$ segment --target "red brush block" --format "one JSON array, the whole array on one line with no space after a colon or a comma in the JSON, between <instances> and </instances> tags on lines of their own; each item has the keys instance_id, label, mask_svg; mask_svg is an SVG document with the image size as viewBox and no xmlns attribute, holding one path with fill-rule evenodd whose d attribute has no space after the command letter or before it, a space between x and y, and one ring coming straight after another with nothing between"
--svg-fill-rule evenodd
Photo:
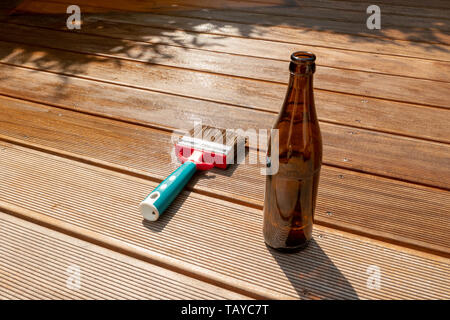
<instances>
[{"instance_id":1,"label":"red brush block","mask_svg":"<svg viewBox=\"0 0 450 320\"><path fill-rule=\"evenodd\" d=\"M201 150L197 150L193 148L188 147L176 144L175 145L175 151L177 156L179 160L183 163L187 161L193 161L196 165L198 170L208 170L214 167L217 167L223 169L227 169L227 158L225 154L217 153ZM202 153L202 156L200 160L190 158L194 151L198 151Z\"/></svg>"}]
</instances>

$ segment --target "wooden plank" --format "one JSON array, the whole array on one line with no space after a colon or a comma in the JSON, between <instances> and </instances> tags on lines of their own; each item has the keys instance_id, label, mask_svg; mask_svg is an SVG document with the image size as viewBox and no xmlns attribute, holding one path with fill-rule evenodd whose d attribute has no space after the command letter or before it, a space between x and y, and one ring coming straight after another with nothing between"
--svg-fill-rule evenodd
<instances>
[{"instance_id":1,"label":"wooden plank","mask_svg":"<svg viewBox=\"0 0 450 320\"><path fill-rule=\"evenodd\" d=\"M222 73L234 69L241 70L242 76L250 77L264 80L282 82L286 82L285 69L291 53L298 50L298 46L278 42L226 37L218 39L212 36L207 37L198 42L189 40L196 35L191 35L184 39L180 36L169 37L159 29L150 28L151 36L147 31L146 36L139 37L142 31L131 30L129 25L117 23L93 22L84 22L82 30L78 33L63 34L54 32L47 29L66 30L65 26L61 27L61 18L39 18L29 19L17 18L13 20L21 25L2 24L2 27L11 31L2 35L2 39L10 41L18 41L29 44L36 44L36 38L42 39L38 44L55 48L63 48L111 56L116 56L167 65L184 67ZM314 52L318 58L317 65L321 66L379 73L450 82L450 63L430 60L351 51L345 50L305 46L301 50ZM125 40L126 38L139 39L139 42ZM112 39L104 36L113 35L119 38ZM232 59L227 55L219 53L233 53ZM208 67L214 63L214 70ZM98 35L102 37L94 37L90 34ZM75 41L78 46L71 45ZM37 26L46 28L33 28ZM198 50L185 50L190 48ZM122 46L121 50L115 49ZM107 35L105 30L109 30Z\"/></svg>"},{"instance_id":2,"label":"wooden plank","mask_svg":"<svg viewBox=\"0 0 450 320\"><path fill-rule=\"evenodd\" d=\"M171 93L175 93L203 99L215 100L244 107L271 112L278 112L285 89L284 85L252 81L245 79L224 79L230 83L217 91L215 83L223 80L220 76L200 73L192 74L184 69L190 67L206 71L223 73L234 76L245 77L263 77L281 80L282 75L286 75L287 63L246 57L211 54L201 51L181 49L170 53L159 47L152 54L152 47L132 43L128 45L111 40L111 42L101 41L95 37L69 37L64 42L58 41L58 37L42 36L54 43L62 43L58 46L73 48L76 49L81 47L86 51L96 53L96 55L79 55L58 50L43 49L35 46L18 45L16 49L11 49L10 43L0 42L0 54L3 62L68 74L78 75L92 79L103 80ZM377 130L433 140L450 142L450 129L447 111L378 99L348 95L316 90L316 102L320 119L324 121ZM119 48L124 45L128 47L122 52L113 52L114 56L128 59L129 54L139 60L160 62L167 53L168 57L163 62L183 69L170 69L163 67L132 62L98 57L98 52L116 50L107 48ZM186 90L180 91L178 78L184 75L188 77L197 76L203 81L186 80ZM156 75L155 69L165 76L162 86ZM166 123L163 113L157 123L162 124ZM409 112L407 127L405 124L404 112ZM254 90L251 96L245 94L249 89ZM147 79L142 79L142 74L148 74ZM428 126L429 121L433 122L435 126ZM176 51L180 58L173 57ZM260 91L266 92L262 97ZM106 47L98 44L105 43ZM63 87L65 84L56 84ZM220 93L225 92L228 96Z\"/></svg>"},{"instance_id":3,"label":"wooden plank","mask_svg":"<svg viewBox=\"0 0 450 320\"><path fill-rule=\"evenodd\" d=\"M2 143L0 162L2 179L0 197L0 207L9 212L95 242L101 242L123 252L158 262L172 268L179 267L189 273L206 278L258 297L279 298L414 299L449 299L449 280L447 275L450 270L449 260L337 231L316 225L312 243L304 252L289 255L281 254L268 249L264 244L261 231L261 211L192 193L184 192L157 223L143 223L137 209L138 203L156 183L97 168L49 155ZM367 287L368 274L366 269L376 265L381 271L381 286L377 291Z\"/></svg>"},{"instance_id":4,"label":"wooden plank","mask_svg":"<svg viewBox=\"0 0 450 320\"><path fill-rule=\"evenodd\" d=\"M410 6L420 8L443 8L450 9L450 6L447 0L432 0L426 3L412 3L411 1L405 0L396 0L394 1L384 0L377 1L383 5L386 4L392 4L397 6L401 6L410 7ZM336 0L339 1L346 2L365 3L365 0Z\"/></svg>"},{"instance_id":5,"label":"wooden plank","mask_svg":"<svg viewBox=\"0 0 450 320\"><path fill-rule=\"evenodd\" d=\"M121 13L119 14L93 14L86 17L86 21L104 20L113 22L132 23L144 26L162 27L172 29L181 29L186 31L190 31L222 35L225 36L234 36L257 39L267 40L304 45L312 45L335 48L339 48L359 51L401 55L406 56L414 56L415 52L423 52L425 47L427 54L424 55L420 54L420 57L424 57L433 58L433 52L442 51L434 55L437 59L448 60L448 56L441 53L448 52L448 46L444 44L432 43L420 43L411 41L353 35L326 32L315 30L304 30L302 33L300 30L274 26L272 27L240 24L231 22L223 22L212 20L207 20L196 18L178 17L160 14L131 14Z\"/></svg>"},{"instance_id":6,"label":"wooden plank","mask_svg":"<svg viewBox=\"0 0 450 320\"><path fill-rule=\"evenodd\" d=\"M5 0L7 1L2 1L2 3L0 3L0 20L2 20L6 18L11 12L13 8L15 3L19 1L17 0Z\"/></svg>"},{"instance_id":7,"label":"wooden plank","mask_svg":"<svg viewBox=\"0 0 450 320\"><path fill-rule=\"evenodd\" d=\"M300 9L313 8L337 9L346 12L365 12L368 5L366 1L320 0L297 0L289 2L273 0L218 0L213 4L209 3L209 5L219 5L224 8L249 7L256 9L268 7L275 8L288 8L294 11ZM442 9L449 5L443 0L443 4L437 5L432 3L431 6L408 2L403 4L393 3L392 1L382 2L383 12L390 15L399 15L423 17L449 18ZM157 8L165 5L168 2L164 0L157 1L155 0L149 3L132 0L128 7L123 7L124 10L144 10L152 7L152 5ZM101 1L86 2L86 4L96 3L97 8L113 8L121 5L110 1ZM186 0L172 0L169 4L175 6L182 3L188 4ZM55 4L58 3L67 3L67 0L46 0L46 2ZM21 7L33 2L33 0L22 0ZM190 1L191 5L200 3L205 4L205 0ZM76 0L75 3L83 3ZM20 0L15 1L20 3Z\"/></svg>"},{"instance_id":8,"label":"wooden plank","mask_svg":"<svg viewBox=\"0 0 450 320\"><path fill-rule=\"evenodd\" d=\"M159 101L159 94L144 103L142 98L146 91L133 88L75 78L69 78L56 74L8 66L0 64L0 71L9 76L0 81L0 93L11 96L101 115L136 122L148 123L155 126L159 124L156 119L163 119L161 124L166 125L170 123L170 128L192 129L193 119L201 119L206 123L216 126L227 128L243 124L242 129L253 128L270 128L276 114L264 113L259 117L259 112L249 109L240 114L241 108L236 108L229 115L221 105L209 104L203 108L197 107L202 101L189 101L194 104L193 111L185 104L180 105L173 101L169 105L175 106L169 111L163 101L171 100L171 96L165 96L155 107L155 101ZM322 123L322 134L324 138L324 162L353 169L444 188L450 188L448 153L449 155L449 145L425 141L331 124ZM224 81L209 82L207 76L190 82L197 85L201 80L208 84L220 83L221 89L217 96L223 96L249 92L250 87L227 91L228 84ZM138 75L134 80L129 73L121 77L118 73L110 72L113 78L126 79L128 86L133 79L135 85L143 86L142 74L145 74L149 85L154 86L149 72L140 71L133 74ZM183 83L183 93L190 89L187 78L184 82L177 71L173 76L174 82ZM101 62L93 73L108 72L105 64ZM161 74L164 80L161 84L167 86L170 71ZM255 85L253 93L265 92L264 87ZM122 68L128 72L133 69L131 65L122 64ZM214 108L204 115L202 111L209 107ZM218 113L224 114L218 118L210 116ZM154 115L151 110L158 110L159 116ZM134 96L138 98L135 103L129 98ZM195 85L191 90L199 90ZM133 106L138 106L136 112ZM55 87L54 91L47 90ZM171 114L177 115L170 118Z\"/></svg>"},{"instance_id":9,"label":"wooden plank","mask_svg":"<svg viewBox=\"0 0 450 320\"><path fill-rule=\"evenodd\" d=\"M0 299L11 297L18 299L159 299L247 299L243 295L185 276L139 260L60 233L14 217L0 211L0 228L2 236L0 240ZM80 270L80 280L79 287L70 288L69 284L78 285L68 281L71 275L70 270Z\"/></svg>"},{"instance_id":10,"label":"wooden plank","mask_svg":"<svg viewBox=\"0 0 450 320\"><path fill-rule=\"evenodd\" d=\"M401 6L397 5L391 2L387 3L383 3L382 7L383 9L383 13L387 13L397 15L403 15L417 17L422 17L441 18L446 19L449 17L446 14L445 10L433 8L434 7L424 6L418 7L414 4L410 2L408 6ZM331 8L341 10L349 11L351 10L360 12L364 12L367 8L368 4L367 2L363 3L342 1L328 0L316 0L312 2L308 0L297 0L295 1L303 6L310 5L316 7Z\"/></svg>"},{"instance_id":11,"label":"wooden plank","mask_svg":"<svg viewBox=\"0 0 450 320\"><path fill-rule=\"evenodd\" d=\"M229 20L224 21L211 19L200 18L196 17L197 10L185 11L185 16L172 16L177 11L170 12L170 15L145 13L91 14L94 17L101 17L113 21L133 23L158 27L156 26L160 25L166 28L176 27L191 31L222 34L284 42L301 43L300 41L312 43L309 37L304 34L314 35L318 40L330 38L335 38L339 35L343 38L353 41L353 49L356 50L354 43L361 42L362 47L361 51L367 51L366 46L367 42L377 42L391 45L397 41L402 41L409 46L426 46L428 43L432 49L439 49L448 48L449 38L445 33L437 31L433 32L425 32L422 36L419 31L415 30L416 37L413 35L406 35L399 31L393 30L392 32L384 31L384 35L369 34L365 23L358 24L360 27L353 25L348 27L336 28L334 29L330 26L322 28L311 26L306 23L303 27L291 28L275 25L269 26L239 23L247 13L243 13L241 17L236 18L233 12L228 11L226 16ZM322 44L331 47L331 44L326 44L322 42ZM332 25L339 22L332 21ZM169 21L176 21L172 23L166 23ZM212 15L212 10L208 15ZM126 21L121 20L126 17ZM378 31L386 30L382 28Z\"/></svg>"},{"instance_id":12,"label":"wooden plank","mask_svg":"<svg viewBox=\"0 0 450 320\"><path fill-rule=\"evenodd\" d=\"M257 25L285 26L291 28L308 28L330 32L339 32L362 35L387 37L406 40L448 42L445 32L449 30L445 20L423 18L419 19L395 15L383 14L383 27L379 30L368 30L366 24L367 15L365 10L357 13L340 11L334 9L312 8L283 8L254 3L240 3L237 7L237 2L197 0L193 2L185 0L161 1L144 2L137 0L124 1L84 0L78 0L73 2L81 7L90 6L135 12L157 12L188 17L205 18L218 21L226 21ZM74 3L67 0L52 0L52 2L62 3L67 6Z\"/></svg>"},{"instance_id":13,"label":"wooden plank","mask_svg":"<svg viewBox=\"0 0 450 320\"><path fill-rule=\"evenodd\" d=\"M393 1L385 0L381 0L376 2L384 5L390 5L394 6L399 9L402 8L433 8L450 8L449 3L445 0L431 0L426 3L414 2L407 0L397 0ZM326 3L327 7L331 5L337 5L337 3L348 6L350 5L354 6L363 5L367 5L367 1L363 0L312 0L314 1L307 1L315 5L318 3ZM257 2L275 4L283 5L286 2L282 0L245 0L251 2ZM294 2L290 2L290 5L296 6L301 5L306 1L300 0L295 0Z\"/></svg>"},{"instance_id":14,"label":"wooden plank","mask_svg":"<svg viewBox=\"0 0 450 320\"><path fill-rule=\"evenodd\" d=\"M18 4L24 0L3 0L0 4L0 9L8 9L8 10L15 7L15 6L20 5Z\"/></svg>"},{"instance_id":15,"label":"wooden plank","mask_svg":"<svg viewBox=\"0 0 450 320\"><path fill-rule=\"evenodd\" d=\"M303 7L299 8L276 6L258 5L239 2L231 2L238 5L224 6L222 2L199 1L191 2L184 0L176 0L175 3L181 4L174 8L173 4L156 3L157 9L142 8L143 11L147 11L163 13L170 15L175 15L219 21L226 21L247 24L274 26L282 26L294 29L311 29L330 32L339 32L351 34L364 35L370 37L386 37L403 40L407 40L448 43L448 38L445 33L449 28L447 19L431 18L423 17L419 18L400 15L391 15L383 11L383 21L381 30L369 30L366 25L366 21L369 16L366 12L366 6L363 11L355 12L324 8L313 8Z\"/></svg>"},{"instance_id":16,"label":"wooden plank","mask_svg":"<svg viewBox=\"0 0 450 320\"><path fill-rule=\"evenodd\" d=\"M25 0L10 13L15 15L28 14L66 14L68 5L65 3L59 3L51 1L45 0L47 1L31 1ZM88 6L83 6L83 13L102 12L111 12L111 9L107 9Z\"/></svg>"},{"instance_id":17,"label":"wooden plank","mask_svg":"<svg viewBox=\"0 0 450 320\"><path fill-rule=\"evenodd\" d=\"M439 42L448 42L446 35L439 32L427 35L431 42L408 41L410 36L402 40L378 36L370 37L356 33L352 34L346 34L316 30L310 28L298 29L291 29L280 26L261 26L238 23L182 17L177 17L166 15L134 12L130 14L122 13L118 14L94 14L112 10L93 7L83 6L84 13L90 13L85 19L97 19L148 26L206 33L266 40L303 45L312 45L330 48L338 48L356 51L371 52L390 54L448 61L449 46ZM55 3L40 3L33 1L29 6L36 6L35 11L42 13L60 14L65 12L67 5ZM62 18L62 23L67 19ZM28 10L33 12L32 7Z\"/></svg>"},{"instance_id":18,"label":"wooden plank","mask_svg":"<svg viewBox=\"0 0 450 320\"><path fill-rule=\"evenodd\" d=\"M118 171L161 182L178 165L171 162L171 146L169 133L112 120L99 118L13 99L0 97L0 138ZM450 215L450 204L448 192L422 187L393 180L379 178L346 170L325 166L322 171L316 215L316 222L325 225L360 233L393 242L443 254L450 254ZM259 172L260 166L249 164L250 151L244 164L229 168L227 172L217 169L196 176L188 186L190 190L215 197L252 206L261 209L263 204L264 178Z\"/></svg>"},{"instance_id":19,"label":"wooden plank","mask_svg":"<svg viewBox=\"0 0 450 320\"><path fill-rule=\"evenodd\" d=\"M347 19L356 13L359 15L354 18L367 17L366 10L369 4L352 2L321 0L317 1L301 0L296 0L296 4L274 3L263 1L218 0L213 2L205 0L188 1L186 0L173 0L169 3L164 0L160 1L152 1L152 3L133 3L133 10L141 9L136 5L142 5L141 10L145 10L144 5L149 9L156 10L160 8L168 10L167 4L170 5L170 9L173 10L182 5L209 7L228 9L241 9L252 10L249 12L276 13L282 15L299 16L304 15L317 17L325 15L329 18L335 18L341 16ZM396 17L401 19L410 17L421 18L430 18L432 22L438 22L448 20L448 16L444 10L427 7L398 6L389 4L382 4L383 17ZM40 12L55 12L64 13L62 5L54 2L54 0L50 1L40 2L44 6L44 10L33 4L34 0L24 0L21 4L18 10L24 12L29 12L33 11ZM88 6L82 6L89 11L97 12L103 8ZM416 22L421 23L421 20L416 18ZM108 6L108 3L103 3L104 7ZM385 19L383 19L383 25L385 25ZM336 15L331 15L333 11Z\"/></svg>"},{"instance_id":20,"label":"wooden plank","mask_svg":"<svg viewBox=\"0 0 450 320\"><path fill-rule=\"evenodd\" d=\"M187 3L174 9L170 7L150 11L171 15L205 19L217 21L223 21L264 26L277 26L300 30L309 29L320 31L362 35L370 37L384 37L402 40L444 43L448 44L449 38L445 35L450 29L447 20L436 18L422 18L383 14L381 29L368 30L366 23L369 16L365 11L357 12L339 11L334 9L312 8L303 8L296 10L289 7L264 7L231 9L220 9L217 3L201 5L192 6L186 1L180 1Z\"/></svg>"},{"instance_id":21,"label":"wooden plank","mask_svg":"<svg viewBox=\"0 0 450 320\"><path fill-rule=\"evenodd\" d=\"M268 8L278 10L284 14L291 14L302 13L311 9L326 9L335 11L341 11L342 14L358 13L360 15L366 13L366 10L369 5L367 2L359 3L343 1L323 0L317 0L313 1L307 0L296 0L295 3L271 3L271 1L259 0L255 2L251 0L243 2L239 0L225 0L217 2L227 4L230 8L250 6L258 13L260 9L264 12L268 12ZM406 6L397 6L391 2L389 3L383 3L382 8L383 16L398 16L428 18L436 18L440 20L448 20L448 16L445 14L445 10L436 9L428 7L422 7L418 8L410 5Z\"/></svg>"}]
</instances>

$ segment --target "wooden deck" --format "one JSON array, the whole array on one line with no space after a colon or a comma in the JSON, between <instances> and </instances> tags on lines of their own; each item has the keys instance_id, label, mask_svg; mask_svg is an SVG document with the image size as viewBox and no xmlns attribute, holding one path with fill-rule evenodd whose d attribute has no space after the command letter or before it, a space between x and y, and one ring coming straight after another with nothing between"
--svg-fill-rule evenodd
<instances>
[{"instance_id":1,"label":"wooden deck","mask_svg":"<svg viewBox=\"0 0 450 320\"><path fill-rule=\"evenodd\" d=\"M382 16L382 30L366 29L367 3L361 0L245 0L192 1L94 0L25 0L4 2L0 8L0 299L96 299L100 298L187 299L450 299L450 2L443 0L428 0L426 5L403 0L377 0ZM299 49L316 53L315 97L325 147L313 241L304 252L286 255L265 248L262 235L263 176L259 174L260 165L238 164L226 171L216 170L198 175L157 223L144 223L138 209L139 202L177 166L171 162L171 132L175 129L190 129L195 118L206 124L227 128L270 128L285 95L289 55ZM81 30L66 29L66 8L73 3L81 6L83 22ZM82 273L81 287L75 291L66 286L69 266L78 266ZM381 270L381 288L371 288L367 283L371 265ZM265 152L251 149L246 157Z\"/></svg>"}]
</instances>

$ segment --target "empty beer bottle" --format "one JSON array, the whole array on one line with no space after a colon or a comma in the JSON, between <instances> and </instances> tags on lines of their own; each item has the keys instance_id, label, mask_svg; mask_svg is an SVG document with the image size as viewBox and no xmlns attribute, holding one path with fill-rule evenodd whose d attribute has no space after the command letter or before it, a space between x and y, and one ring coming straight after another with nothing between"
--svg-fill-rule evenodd
<instances>
[{"instance_id":1,"label":"empty beer bottle","mask_svg":"<svg viewBox=\"0 0 450 320\"><path fill-rule=\"evenodd\" d=\"M305 248L312 236L312 231L322 157L322 140L315 108L313 92L313 74L315 70L315 55L308 52L296 52L291 55L291 61L289 66L290 76L289 83L284 103L273 127L278 130L278 155L272 141L269 141L267 158L269 167L274 157L278 156L278 171L266 177L263 231L266 244L271 247L283 251L295 251Z\"/></svg>"}]
</instances>

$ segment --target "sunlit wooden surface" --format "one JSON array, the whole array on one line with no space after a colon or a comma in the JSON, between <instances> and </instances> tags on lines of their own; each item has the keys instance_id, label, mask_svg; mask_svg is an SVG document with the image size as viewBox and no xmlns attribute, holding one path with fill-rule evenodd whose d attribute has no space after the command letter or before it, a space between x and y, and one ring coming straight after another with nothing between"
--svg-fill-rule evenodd
<instances>
[{"instance_id":1,"label":"sunlit wooden surface","mask_svg":"<svg viewBox=\"0 0 450 320\"><path fill-rule=\"evenodd\" d=\"M248 298L329 299L407 299L450 298L449 264L450 250L450 69L449 2L438 0L412 6L407 0L378 1L382 14L381 30L366 29L366 2L357 0L165 1L126 0L27 0L6 2L0 6L0 239L0 298L57 298L238 299ZM190 129L196 119L221 128L270 128L282 103L287 85L289 54L299 49L316 53L315 97L324 143L324 157L313 242L304 252L290 255L279 254L265 247L262 236L263 177L259 165L242 164L197 175L157 223L143 222L137 204L178 165L171 162L171 132L175 129ZM67 30L67 5L79 4L82 14L81 30ZM67 267L78 265L85 276L78 291L66 287ZM381 287L373 288L366 282L374 266L381 271ZM263 156L263 151L250 150L248 156Z\"/></svg>"}]
</instances>

